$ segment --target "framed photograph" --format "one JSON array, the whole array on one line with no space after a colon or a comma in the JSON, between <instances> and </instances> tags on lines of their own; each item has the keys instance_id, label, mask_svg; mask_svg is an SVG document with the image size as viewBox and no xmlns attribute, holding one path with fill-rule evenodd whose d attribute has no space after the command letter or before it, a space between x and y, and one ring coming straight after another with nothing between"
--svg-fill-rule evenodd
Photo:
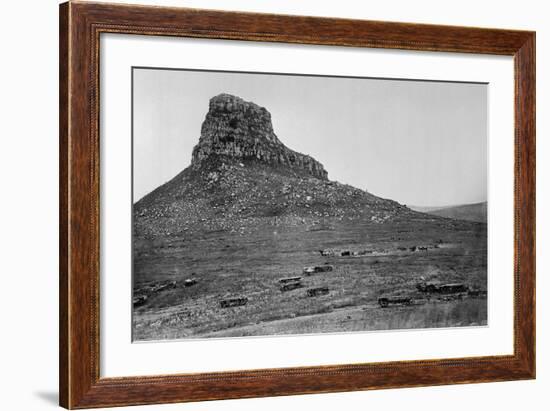
<instances>
[{"instance_id":1,"label":"framed photograph","mask_svg":"<svg viewBox=\"0 0 550 411\"><path fill-rule=\"evenodd\" d=\"M60 405L69 409L528 379L535 378L535 32L198 10L194 9L70 2L60 5Z\"/></svg>"}]
</instances>

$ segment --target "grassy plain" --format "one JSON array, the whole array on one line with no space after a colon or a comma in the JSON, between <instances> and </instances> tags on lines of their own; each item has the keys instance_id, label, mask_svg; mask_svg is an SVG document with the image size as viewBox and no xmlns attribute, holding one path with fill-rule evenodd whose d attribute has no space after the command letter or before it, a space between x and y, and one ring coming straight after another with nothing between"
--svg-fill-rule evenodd
<instances>
[{"instance_id":1,"label":"grassy plain","mask_svg":"<svg viewBox=\"0 0 550 411\"><path fill-rule=\"evenodd\" d=\"M193 230L186 234L134 238L134 290L159 281L174 280L177 286L151 296L143 306L133 308L133 340L157 340L177 338L234 337L249 335L294 334L485 325L487 321L487 298L470 298L460 301L419 301L411 306L378 307L377 300L380 295L416 294L415 284L420 281L460 282L476 288L487 289L487 235L486 224L434 217L418 214L418 218L397 218L381 223L363 219L262 217L243 221L241 230L214 229L209 231ZM279 278L303 275L303 287L281 293L278 282ZM362 256L322 256L319 249L369 250L369 254ZM306 276L301 273L305 266L328 264L335 266L333 271ZM248 304L239 307L221 308L220 299L241 296L248 297ZM307 288L329 286L328 295L307 297ZM186 288L183 281L194 277L198 282ZM427 247L426 251L410 251L413 246Z\"/></svg>"}]
</instances>

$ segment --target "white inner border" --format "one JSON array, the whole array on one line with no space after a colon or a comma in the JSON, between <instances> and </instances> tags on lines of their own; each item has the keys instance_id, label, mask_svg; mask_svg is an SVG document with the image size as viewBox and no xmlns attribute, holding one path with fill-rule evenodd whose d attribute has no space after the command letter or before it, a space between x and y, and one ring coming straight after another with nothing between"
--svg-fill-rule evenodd
<instances>
[{"instance_id":1,"label":"white inner border","mask_svg":"<svg viewBox=\"0 0 550 411\"><path fill-rule=\"evenodd\" d=\"M100 103L101 190L100 291L101 377L112 377L303 366L513 354L513 186L514 157L513 104L514 94L512 58L479 55L381 50L371 49L159 37L115 34L101 34ZM131 343L131 66L140 66L377 77L489 82L489 173L489 245L488 260L489 326L481 327L298 336L171 341L154 343Z\"/></svg>"}]
</instances>

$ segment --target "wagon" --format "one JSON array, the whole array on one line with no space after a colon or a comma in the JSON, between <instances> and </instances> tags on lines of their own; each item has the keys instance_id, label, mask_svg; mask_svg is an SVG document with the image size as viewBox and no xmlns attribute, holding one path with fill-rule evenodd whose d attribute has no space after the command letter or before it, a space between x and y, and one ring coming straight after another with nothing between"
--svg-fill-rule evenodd
<instances>
[{"instance_id":1,"label":"wagon","mask_svg":"<svg viewBox=\"0 0 550 411\"><path fill-rule=\"evenodd\" d=\"M439 293L444 294L462 293L467 292L469 291L469 287L464 284L460 283L455 283L451 284L445 284L441 285L439 289Z\"/></svg>"},{"instance_id":2,"label":"wagon","mask_svg":"<svg viewBox=\"0 0 550 411\"><path fill-rule=\"evenodd\" d=\"M189 278L191 279L186 279L184 282L185 287L189 287L195 285L197 282L198 281L194 278Z\"/></svg>"},{"instance_id":3,"label":"wagon","mask_svg":"<svg viewBox=\"0 0 550 411\"><path fill-rule=\"evenodd\" d=\"M248 301L248 297L239 297L237 298L232 298L221 300L220 303L221 308L226 308L231 307L242 306L246 305Z\"/></svg>"},{"instance_id":4,"label":"wagon","mask_svg":"<svg viewBox=\"0 0 550 411\"><path fill-rule=\"evenodd\" d=\"M140 295L133 298L133 305L134 307L138 307L144 305L147 301L148 297L145 295Z\"/></svg>"},{"instance_id":5,"label":"wagon","mask_svg":"<svg viewBox=\"0 0 550 411\"><path fill-rule=\"evenodd\" d=\"M329 293L329 289L326 285L325 287L321 287L313 288L307 290L307 296L312 297L318 296L321 295L325 295Z\"/></svg>"},{"instance_id":6,"label":"wagon","mask_svg":"<svg viewBox=\"0 0 550 411\"><path fill-rule=\"evenodd\" d=\"M449 294L462 293L466 293L469 291L469 287L462 283L449 283L445 284L430 282L432 283L427 283L417 283L416 288L420 291L426 293Z\"/></svg>"},{"instance_id":7,"label":"wagon","mask_svg":"<svg viewBox=\"0 0 550 411\"><path fill-rule=\"evenodd\" d=\"M302 277L300 276L297 276L293 277L288 277L279 279L278 282L281 284L287 284L285 283L300 281Z\"/></svg>"},{"instance_id":8,"label":"wagon","mask_svg":"<svg viewBox=\"0 0 550 411\"><path fill-rule=\"evenodd\" d=\"M380 297L378 300L378 304L383 308L387 307L391 304L392 305L412 305L413 303L413 299L412 297L402 296L394 296L392 297Z\"/></svg>"},{"instance_id":9,"label":"wagon","mask_svg":"<svg viewBox=\"0 0 550 411\"><path fill-rule=\"evenodd\" d=\"M310 275L316 273L326 272L333 271L334 267L331 265L325 264L327 265L305 267L303 270L303 274L308 275Z\"/></svg>"}]
</instances>

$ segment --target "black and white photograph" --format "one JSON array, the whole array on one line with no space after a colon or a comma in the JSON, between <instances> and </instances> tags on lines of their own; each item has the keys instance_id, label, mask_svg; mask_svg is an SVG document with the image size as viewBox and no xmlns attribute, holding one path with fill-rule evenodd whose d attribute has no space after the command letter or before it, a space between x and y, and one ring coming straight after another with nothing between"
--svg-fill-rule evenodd
<instances>
[{"instance_id":1,"label":"black and white photograph","mask_svg":"<svg viewBox=\"0 0 550 411\"><path fill-rule=\"evenodd\" d=\"M4 107L1 121L2 229L2 392L0 408L7 411L104 410L207 411L385 411L546 410L550 391L550 252L550 130L550 23L547 2L457 2L392 0L388 2L290 0L29 0L3 3L1 86Z\"/></svg>"},{"instance_id":2,"label":"black and white photograph","mask_svg":"<svg viewBox=\"0 0 550 411\"><path fill-rule=\"evenodd\" d=\"M179 339L271 336L488 326L487 293L487 114L488 96L486 83L328 76L295 74L207 71L176 68L133 67L132 72L132 205L132 326L133 342Z\"/></svg>"}]
</instances>

